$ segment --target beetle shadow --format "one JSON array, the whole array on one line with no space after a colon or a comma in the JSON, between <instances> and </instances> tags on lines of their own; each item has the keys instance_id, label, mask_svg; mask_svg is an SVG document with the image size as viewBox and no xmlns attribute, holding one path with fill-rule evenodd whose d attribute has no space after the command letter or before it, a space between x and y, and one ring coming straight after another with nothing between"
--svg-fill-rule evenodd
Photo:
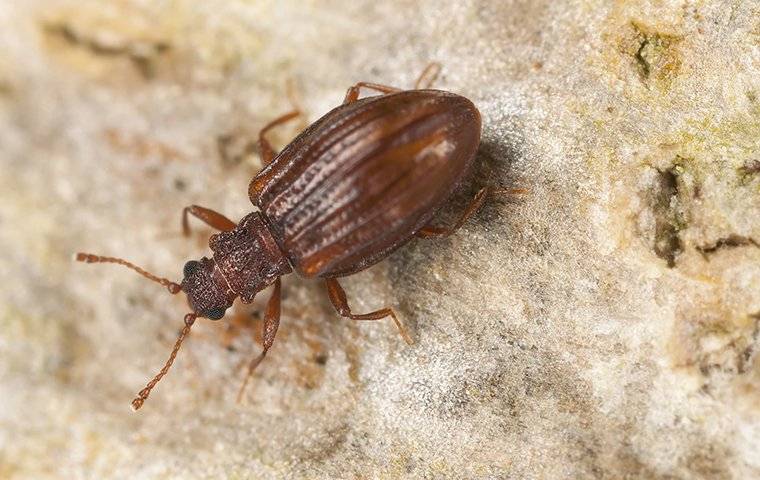
<instances>
[{"instance_id":1,"label":"beetle shadow","mask_svg":"<svg viewBox=\"0 0 760 480\"><path fill-rule=\"evenodd\" d=\"M456 237L467 235L467 231L486 230L491 241L501 237L513 228L510 224L509 204L524 202L525 195L503 195L489 196L482 208L466 221L461 230L454 233L448 238L423 239L413 240L388 258L388 276L399 307L399 311L415 337L421 334L421 330L442 328L421 318L426 316L420 309L419 295L429 295L442 286L436 272L450 267L468 270L473 269L480 260L463 258L462 253L455 245L461 243L462 239ZM528 187L520 182L515 166L522 156L521 144L512 139L484 139L481 143L471 172L456 189L449 200L431 221L432 225L450 225L460 217L479 189L488 186L507 189Z\"/></svg>"},{"instance_id":2,"label":"beetle shadow","mask_svg":"<svg viewBox=\"0 0 760 480\"><path fill-rule=\"evenodd\" d=\"M490 185L499 188L516 188L521 186L516 183L515 179L516 175L514 169L514 165L521 155L521 149L519 145L515 143L498 142L492 140L482 142L478 151L470 181L476 184L473 186L477 189Z\"/></svg>"},{"instance_id":3,"label":"beetle shadow","mask_svg":"<svg viewBox=\"0 0 760 480\"><path fill-rule=\"evenodd\" d=\"M492 140L483 140L479 148L471 171L454 192L449 200L432 220L433 225L449 224L457 220L467 207L479 190L487 186L497 188L510 189L526 188L518 182L514 167L516 162L520 157L520 147L517 143ZM521 201L519 194L511 195L500 195L496 194L489 197L481 209L477 212L463 225L464 230L473 223L489 225L496 221L499 217L494 215L494 208L498 208L503 203L513 203Z\"/></svg>"}]
</instances>

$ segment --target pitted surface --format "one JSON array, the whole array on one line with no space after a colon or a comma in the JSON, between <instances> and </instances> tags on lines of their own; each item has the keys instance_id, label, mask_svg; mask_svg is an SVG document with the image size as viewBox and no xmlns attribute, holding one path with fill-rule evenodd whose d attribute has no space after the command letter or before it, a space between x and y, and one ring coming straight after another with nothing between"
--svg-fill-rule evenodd
<instances>
[{"instance_id":1,"label":"pitted surface","mask_svg":"<svg viewBox=\"0 0 760 480\"><path fill-rule=\"evenodd\" d=\"M0 2L0 369L0 478L463 478L711 478L760 478L760 166L760 91L759 6L752 1L358 1L330 0L321 2L30 0ZM354 312L393 306L417 342L408 348L390 322L352 323L337 317L321 284L285 277L281 328L242 405L234 403L243 364L260 351L255 342L266 291L240 316L213 323L199 318L172 371L136 415L128 402L163 363L188 308L184 300L118 266L71 264L71 253L84 250L124 257L177 281L185 261L208 255L206 228L187 240L180 235L181 208L197 203L240 219L251 210L246 188L260 165L252 142L264 123L291 109L286 86L290 78L311 121L340 103L348 86L361 80L408 87L430 59L445 66L437 87L472 98L483 116L483 137L473 182L445 209L439 221L452 219L478 187L490 183L529 191L520 197L496 198L457 234L441 241L415 241L368 271L343 281ZM272 141L280 148L306 124L272 131Z\"/></svg>"}]
</instances>

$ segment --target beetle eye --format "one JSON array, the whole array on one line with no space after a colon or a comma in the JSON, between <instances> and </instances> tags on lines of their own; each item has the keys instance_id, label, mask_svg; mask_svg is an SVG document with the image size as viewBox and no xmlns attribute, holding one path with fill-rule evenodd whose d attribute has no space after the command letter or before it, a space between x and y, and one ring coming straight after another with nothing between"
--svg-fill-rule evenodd
<instances>
[{"instance_id":1,"label":"beetle eye","mask_svg":"<svg viewBox=\"0 0 760 480\"><path fill-rule=\"evenodd\" d=\"M212 320L218 320L222 318L225 314L226 309L222 308L215 308L205 313L205 317Z\"/></svg>"},{"instance_id":2,"label":"beetle eye","mask_svg":"<svg viewBox=\"0 0 760 480\"><path fill-rule=\"evenodd\" d=\"M201 264L197 261L191 260L186 263L183 268L183 273L185 277L187 277L191 275L195 272L197 271Z\"/></svg>"}]
</instances>

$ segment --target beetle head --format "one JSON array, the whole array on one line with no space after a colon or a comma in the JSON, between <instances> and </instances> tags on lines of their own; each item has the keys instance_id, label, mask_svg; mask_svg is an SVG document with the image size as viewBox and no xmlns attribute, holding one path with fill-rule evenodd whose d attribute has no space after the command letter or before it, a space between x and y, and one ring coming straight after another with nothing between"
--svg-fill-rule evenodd
<instances>
[{"instance_id":1,"label":"beetle head","mask_svg":"<svg viewBox=\"0 0 760 480\"><path fill-rule=\"evenodd\" d=\"M215 266L215 260L204 257L199 261L191 260L184 265L183 272L184 278L181 283L182 290L186 293L189 305L197 315L213 320L219 320L224 316L226 309L231 306L236 295L230 290L225 279Z\"/></svg>"}]
</instances>

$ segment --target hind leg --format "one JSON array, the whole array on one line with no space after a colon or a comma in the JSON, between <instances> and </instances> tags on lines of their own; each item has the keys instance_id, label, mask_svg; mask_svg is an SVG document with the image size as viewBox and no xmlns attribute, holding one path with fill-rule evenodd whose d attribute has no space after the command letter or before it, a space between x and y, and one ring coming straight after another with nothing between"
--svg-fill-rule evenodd
<instances>
[{"instance_id":1,"label":"hind leg","mask_svg":"<svg viewBox=\"0 0 760 480\"><path fill-rule=\"evenodd\" d=\"M346 293L335 278L327 278L325 282L328 290L328 294L332 304L341 316L355 320L379 320L389 317L393 320L401 335L408 345L412 345L413 342L391 308L385 308L364 314L356 314L352 313L347 301Z\"/></svg>"},{"instance_id":2,"label":"hind leg","mask_svg":"<svg viewBox=\"0 0 760 480\"><path fill-rule=\"evenodd\" d=\"M526 193L526 189L496 189L492 187L485 187L479 190L458 220L451 225L447 226L433 226L429 225L424 227L417 232L416 236L421 238L440 237L445 237L450 235L457 231L467 220L481 208L486 198L489 194L498 193L509 195L521 194Z\"/></svg>"}]
</instances>

